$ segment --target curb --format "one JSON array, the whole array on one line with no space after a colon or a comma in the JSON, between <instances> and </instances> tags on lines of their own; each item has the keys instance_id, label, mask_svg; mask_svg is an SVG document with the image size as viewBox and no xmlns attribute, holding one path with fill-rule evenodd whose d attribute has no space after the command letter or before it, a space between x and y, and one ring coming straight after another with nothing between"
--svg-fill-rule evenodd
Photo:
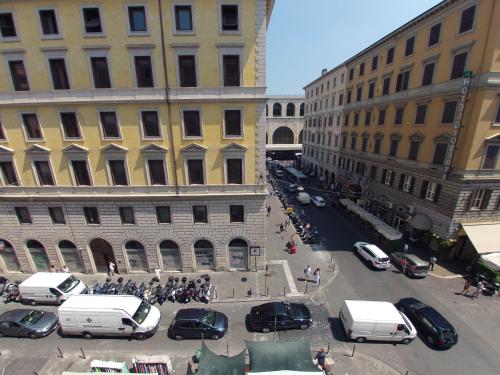
<instances>
[{"instance_id":1,"label":"curb","mask_svg":"<svg viewBox=\"0 0 500 375\"><path fill-rule=\"evenodd\" d=\"M429 272L429 275L437 278L444 279L457 279L470 277L472 275L467 274L463 275L460 274L458 275L442 276L434 274Z\"/></svg>"}]
</instances>

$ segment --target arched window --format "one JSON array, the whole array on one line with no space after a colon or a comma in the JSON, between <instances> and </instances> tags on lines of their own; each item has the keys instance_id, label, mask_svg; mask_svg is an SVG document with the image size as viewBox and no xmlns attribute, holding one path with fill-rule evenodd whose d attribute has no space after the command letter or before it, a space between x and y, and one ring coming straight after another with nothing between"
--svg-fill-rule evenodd
<instances>
[{"instance_id":1,"label":"arched window","mask_svg":"<svg viewBox=\"0 0 500 375\"><path fill-rule=\"evenodd\" d=\"M295 107L294 103L288 103L286 109L286 113L287 117L291 117L295 116Z\"/></svg>"},{"instance_id":2,"label":"arched window","mask_svg":"<svg viewBox=\"0 0 500 375\"><path fill-rule=\"evenodd\" d=\"M304 116L304 103L301 103L300 108L300 116Z\"/></svg>"},{"instance_id":3,"label":"arched window","mask_svg":"<svg viewBox=\"0 0 500 375\"><path fill-rule=\"evenodd\" d=\"M71 272L78 272L82 273L85 271L81 257L81 256L75 244L67 240L63 240L59 242L58 246L65 264Z\"/></svg>"},{"instance_id":4,"label":"arched window","mask_svg":"<svg viewBox=\"0 0 500 375\"><path fill-rule=\"evenodd\" d=\"M214 269L215 267L214 254L214 250L213 246L209 241L205 240L198 240L194 245L194 249L196 261L196 266L197 270L205 270Z\"/></svg>"},{"instance_id":5,"label":"arched window","mask_svg":"<svg viewBox=\"0 0 500 375\"><path fill-rule=\"evenodd\" d=\"M50 266L49 259L47 255L46 251L43 245L39 241L33 240L29 240L26 244L27 247L32 259L35 266L36 271L39 272L48 271Z\"/></svg>"},{"instance_id":6,"label":"arched window","mask_svg":"<svg viewBox=\"0 0 500 375\"><path fill-rule=\"evenodd\" d=\"M21 271L21 269L19 261L11 243L7 241L2 239L0 243L3 243L3 250L0 251L0 256L3 262L5 267L5 271L11 271L15 272L17 271Z\"/></svg>"},{"instance_id":7,"label":"arched window","mask_svg":"<svg viewBox=\"0 0 500 375\"><path fill-rule=\"evenodd\" d=\"M160 243L160 251L163 271L182 271L182 266L180 253L178 245L174 242L170 240L165 240Z\"/></svg>"},{"instance_id":8,"label":"arched window","mask_svg":"<svg viewBox=\"0 0 500 375\"><path fill-rule=\"evenodd\" d=\"M267 117L270 115L268 114L269 110L268 105L266 103L266 117Z\"/></svg>"},{"instance_id":9,"label":"arched window","mask_svg":"<svg viewBox=\"0 0 500 375\"><path fill-rule=\"evenodd\" d=\"M275 130L273 134L273 144L293 144L294 142L294 137L293 132L290 128L282 126Z\"/></svg>"},{"instance_id":10,"label":"arched window","mask_svg":"<svg viewBox=\"0 0 500 375\"><path fill-rule=\"evenodd\" d=\"M276 117L281 117L282 115L282 107L280 103L275 103L273 106L273 116Z\"/></svg>"},{"instance_id":11,"label":"arched window","mask_svg":"<svg viewBox=\"0 0 500 375\"><path fill-rule=\"evenodd\" d=\"M248 246L247 242L242 239L234 239L230 242L228 246L229 258L229 267L232 269L248 269Z\"/></svg>"},{"instance_id":12,"label":"arched window","mask_svg":"<svg viewBox=\"0 0 500 375\"><path fill-rule=\"evenodd\" d=\"M144 247L140 242L133 240L126 242L125 247L129 264L130 270L133 271L149 271L148 263Z\"/></svg>"}]
</instances>

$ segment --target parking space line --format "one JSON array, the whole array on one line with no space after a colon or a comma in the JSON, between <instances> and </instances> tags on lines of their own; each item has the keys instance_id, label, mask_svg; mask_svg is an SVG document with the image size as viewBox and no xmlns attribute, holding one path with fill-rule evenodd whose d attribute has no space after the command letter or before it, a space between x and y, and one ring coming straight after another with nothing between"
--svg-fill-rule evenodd
<instances>
[{"instance_id":1,"label":"parking space line","mask_svg":"<svg viewBox=\"0 0 500 375\"><path fill-rule=\"evenodd\" d=\"M284 270L285 276L287 280L291 294L295 294L298 293L297 287L296 286L287 260L270 260L269 259L268 264L280 264L282 265Z\"/></svg>"}]
</instances>

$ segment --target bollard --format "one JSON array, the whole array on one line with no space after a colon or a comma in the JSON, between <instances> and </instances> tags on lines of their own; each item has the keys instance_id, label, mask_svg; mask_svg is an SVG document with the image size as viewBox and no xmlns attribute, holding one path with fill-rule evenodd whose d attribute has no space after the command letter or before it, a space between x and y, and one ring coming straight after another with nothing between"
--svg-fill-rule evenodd
<instances>
[{"instance_id":1,"label":"bollard","mask_svg":"<svg viewBox=\"0 0 500 375\"><path fill-rule=\"evenodd\" d=\"M235 290L233 287L232 292L232 297L234 300L235 296Z\"/></svg>"},{"instance_id":2,"label":"bollard","mask_svg":"<svg viewBox=\"0 0 500 375\"><path fill-rule=\"evenodd\" d=\"M351 357L354 357L355 352L355 348L356 348L355 344L354 344L352 352Z\"/></svg>"},{"instance_id":3,"label":"bollard","mask_svg":"<svg viewBox=\"0 0 500 375\"><path fill-rule=\"evenodd\" d=\"M86 359L86 356L82 347L80 347L80 349L81 353L82 353L79 357L83 359Z\"/></svg>"},{"instance_id":4,"label":"bollard","mask_svg":"<svg viewBox=\"0 0 500 375\"><path fill-rule=\"evenodd\" d=\"M60 358L64 358L61 348L59 346L57 347L59 354L58 358L59 357Z\"/></svg>"},{"instance_id":5,"label":"bollard","mask_svg":"<svg viewBox=\"0 0 500 375\"><path fill-rule=\"evenodd\" d=\"M334 263L333 266L333 272L335 272L336 263Z\"/></svg>"},{"instance_id":6,"label":"bollard","mask_svg":"<svg viewBox=\"0 0 500 375\"><path fill-rule=\"evenodd\" d=\"M266 296L269 296L269 287L267 287L266 292Z\"/></svg>"},{"instance_id":7,"label":"bollard","mask_svg":"<svg viewBox=\"0 0 500 375\"><path fill-rule=\"evenodd\" d=\"M330 346L331 342L329 340L328 344L327 353L331 352L330 351Z\"/></svg>"},{"instance_id":8,"label":"bollard","mask_svg":"<svg viewBox=\"0 0 500 375\"><path fill-rule=\"evenodd\" d=\"M307 294L308 284L306 281L305 285L305 289L304 294Z\"/></svg>"},{"instance_id":9,"label":"bollard","mask_svg":"<svg viewBox=\"0 0 500 375\"><path fill-rule=\"evenodd\" d=\"M286 286L284 286L283 289L283 296L286 296Z\"/></svg>"},{"instance_id":10,"label":"bollard","mask_svg":"<svg viewBox=\"0 0 500 375\"><path fill-rule=\"evenodd\" d=\"M252 293L252 289L250 288L247 292L247 297L251 297Z\"/></svg>"}]
</instances>

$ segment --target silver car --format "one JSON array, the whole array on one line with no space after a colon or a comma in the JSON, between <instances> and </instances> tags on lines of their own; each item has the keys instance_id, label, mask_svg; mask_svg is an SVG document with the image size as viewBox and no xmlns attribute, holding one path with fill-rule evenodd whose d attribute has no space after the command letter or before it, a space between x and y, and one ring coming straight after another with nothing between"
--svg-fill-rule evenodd
<instances>
[{"instance_id":1,"label":"silver car","mask_svg":"<svg viewBox=\"0 0 500 375\"><path fill-rule=\"evenodd\" d=\"M53 313L30 309L15 309L3 313L0 317L0 336L24 337L37 338L46 336L58 328L58 317Z\"/></svg>"}]
</instances>

